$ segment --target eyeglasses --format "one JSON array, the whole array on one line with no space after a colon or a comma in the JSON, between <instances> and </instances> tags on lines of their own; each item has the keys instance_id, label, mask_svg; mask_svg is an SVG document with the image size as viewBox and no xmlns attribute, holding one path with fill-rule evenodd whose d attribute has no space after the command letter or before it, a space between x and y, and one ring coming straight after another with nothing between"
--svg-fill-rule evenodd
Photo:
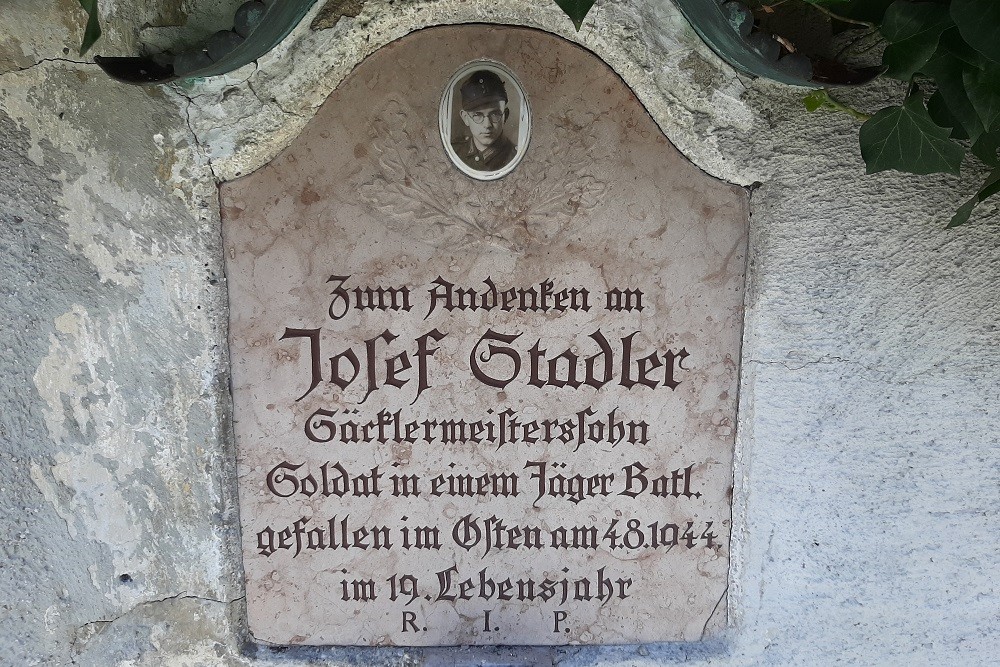
<instances>
[{"instance_id":1,"label":"eyeglasses","mask_svg":"<svg viewBox=\"0 0 1000 667\"><path fill-rule=\"evenodd\" d=\"M488 113L478 112L480 111L469 112L469 113L474 123L481 125L488 119L491 123L499 123L504 117L503 111L495 110Z\"/></svg>"}]
</instances>

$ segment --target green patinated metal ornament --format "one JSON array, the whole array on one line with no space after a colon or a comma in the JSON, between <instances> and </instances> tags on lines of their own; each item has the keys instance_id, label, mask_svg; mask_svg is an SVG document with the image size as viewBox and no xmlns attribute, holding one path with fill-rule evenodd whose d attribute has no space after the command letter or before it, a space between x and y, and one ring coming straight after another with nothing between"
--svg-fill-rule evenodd
<instances>
[{"instance_id":1,"label":"green patinated metal ornament","mask_svg":"<svg viewBox=\"0 0 1000 667\"><path fill-rule=\"evenodd\" d=\"M703 41L719 56L732 66L744 73L791 85L810 87L865 84L881 73L881 67L855 69L833 60L822 58L811 58L791 50L780 41L754 28L754 18L749 8L741 2L710 0L673 0Z\"/></svg>"},{"instance_id":2,"label":"green patinated metal ornament","mask_svg":"<svg viewBox=\"0 0 1000 667\"><path fill-rule=\"evenodd\" d=\"M227 73L254 62L279 44L302 20L317 0L270 0L266 4L259 1L246 2L237 10L233 30L216 32L202 48L177 55L161 54L149 57L95 57L95 62L112 78L129 84L161 84L184 78L198 78L215 76Z\"/></svg>"}]
</instances>

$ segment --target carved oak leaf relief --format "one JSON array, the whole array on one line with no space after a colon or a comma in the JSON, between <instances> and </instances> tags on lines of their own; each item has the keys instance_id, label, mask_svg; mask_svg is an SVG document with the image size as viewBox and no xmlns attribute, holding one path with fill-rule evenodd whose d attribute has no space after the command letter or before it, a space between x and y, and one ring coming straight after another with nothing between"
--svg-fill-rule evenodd
<instances>
[{"instance_id":1,"label":"carved oak leaf relief","mask_svg":"<svg viewBox=\"0 0 1000 667\"><path fill-rule=\"evenodd\" d=\"M534 138L528 154L515 171L496 182L478 181L465 176L453 166L441 146L436 127L413 129L411 119L419 117L404 103L394 100L378 115L369 128L372 153L376 158L374 173L362 169L355 188L361 203L385 216L386 224L420 241L442 248L488 243L517 253L532 245L552 243L579 221L593 220L587 213L600 203L607 185L589 170L603 158L591 123L575 123L568 115L559 119L548 142L552 148L539 149L540 139Z\"/></svg>"}]
</instances>

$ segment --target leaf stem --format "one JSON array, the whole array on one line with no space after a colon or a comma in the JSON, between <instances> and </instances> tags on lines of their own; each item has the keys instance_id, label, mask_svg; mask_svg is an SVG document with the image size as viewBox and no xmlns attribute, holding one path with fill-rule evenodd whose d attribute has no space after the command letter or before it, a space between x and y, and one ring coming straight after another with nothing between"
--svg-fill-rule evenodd
<instances>
[{"instance_id":1,"label":"leaf stem","mask_svg":"<svg viewBox=\"0 0 1000 667\"><path fill-rule=\"evenodd\" d=\"M875 29L878 27L872 22L854 19L838 14L819 4L807 0L803 0L808 4L817 10L836 20L847 23L865 26L869 28Z\"/></svg>"},{"instance_id":2,"label":"leaf stem","mask_svg":"<svg viewBox=\"0 0 1000 667\"><path fill-rule=\"evenodd\" d=\"M828 110L842 112L861 122L865 122L871 118L871 115L862 112L850 106L843 103L831 95L827 89L822 90L824 96L823 107Z\"/></svg>"},{"instance_id":3,"label":"leaf stem","mask_svg":"<svg viewBox=\"0 0 1000 667\"><path fill-rule=\"evenodd\" d=\"M773 13L773 10L789 0L776 0L778 1L768 4L762 4L760 9L768 13Z\"/></svg>"}]
</instances>

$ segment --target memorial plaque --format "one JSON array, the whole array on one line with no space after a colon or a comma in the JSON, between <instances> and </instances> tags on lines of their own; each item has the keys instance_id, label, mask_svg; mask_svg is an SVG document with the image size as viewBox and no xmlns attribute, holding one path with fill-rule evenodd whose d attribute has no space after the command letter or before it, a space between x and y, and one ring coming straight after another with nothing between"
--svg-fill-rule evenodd
<instances>
[{"instance_id":1,"label":"memorial plaque","mask_svg":"<svg viewBox=\"0 0 1000 667\"><path fill-rule=\"evenodd\" d=\"M465 26L424 30L382 49L356 67L290 147L265 168L223 187L223 227L231 308L230 337L241 516L250 631L268 643L357 645L596 644L700 640L725 626L747 219L745 193L702 174L672 147L618 76L593 55L551 35L517 28Z\"/></svg>"}]
</instances>

